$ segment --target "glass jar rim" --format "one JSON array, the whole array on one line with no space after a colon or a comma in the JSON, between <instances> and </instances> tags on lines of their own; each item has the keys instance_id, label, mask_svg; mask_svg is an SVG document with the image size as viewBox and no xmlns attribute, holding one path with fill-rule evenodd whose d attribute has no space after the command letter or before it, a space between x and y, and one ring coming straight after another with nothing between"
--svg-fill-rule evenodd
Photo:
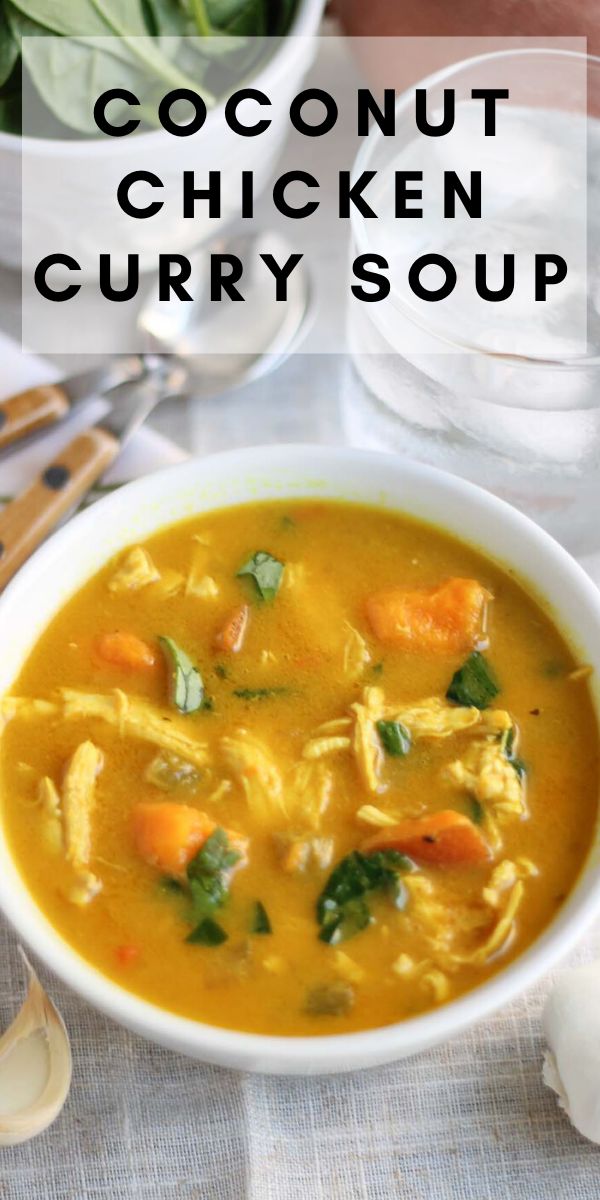
<instances>
[{"instance_id":1,"label":"glass jar rim","mask_svg":"<svg viewBox=\"0 0 600 1200\"><path fill-rule=\"evenodd\" d=\"M429 325L404 297L391 291L390 300L402 313L403 317L425 331L433 339L440 342L440 353L444 353L444 345L452 352L469 353L491 359L500 359L508 365L512 364L519 368L570 372L600 366L600 354L576 355L567 359L536 357L492 350L468 341L461 340ZM524 46L487 52L462 59L441 68L406 88L397 97L395 108L396 119L405 112L414 95L415 87L428 88L439 84L466 69L502 59L532 56L538 58L555 57L579 61L594 69L600 69L600 56L570 49L544 46ZM369 169L369 163L375 150L383 142L383 134L378 125L374 125L356 155L351 172L351 183L364 171ZM352 234L359 253L366 253L369 248L365 219L354 205L350 218Z\"/></svg>"}]
</instances>

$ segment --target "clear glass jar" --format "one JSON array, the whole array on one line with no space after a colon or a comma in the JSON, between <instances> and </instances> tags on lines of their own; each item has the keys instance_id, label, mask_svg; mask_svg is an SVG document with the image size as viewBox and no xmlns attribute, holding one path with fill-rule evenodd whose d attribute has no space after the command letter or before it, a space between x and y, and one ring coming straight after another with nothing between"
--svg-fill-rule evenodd
<instances>
[{"instance_id":1,"label":"clear glass jar","mask_svg":"<svg viewBox=\"0 0 600 1200\"><path fill-rule=\"evenodd\" d=\"M398 99L395 138L385 138L374 128L361 149L354 172L377 169L384 190L395 167L424 166L423 219L387 224L353 214L353 253L385 252L392 270L392 293L385 305L352 303L349 314L349 340L354 371L345 392L344 413L347 437L356 443L390 449L445 468L490 488L527 512L577 553L600 547L600 521L596 513L600 496L600 60L562 50L524 49L486 55L448 67L418 85L427 89L429 112L441 107L444 87L456 89L456 130L446 138L415 139L413 87ZM538 250L562 252L569 263L568 279L547 304L536 304L517 278L514 295L501 305L474 304L460 285L444 304L419 303L404 283L408 261L429 249L447 255L462 271L481 247L481 228L464 214L450 225L441 219L439 199L431 203L431 187L444 166L460 169L482 167L485 242L492 265L509 248L517 251L517 265ZM468 133L476 115L471 88L509 86L511 105L497 105L497 136L475 147Z\"/></svg>"}]
</instances>

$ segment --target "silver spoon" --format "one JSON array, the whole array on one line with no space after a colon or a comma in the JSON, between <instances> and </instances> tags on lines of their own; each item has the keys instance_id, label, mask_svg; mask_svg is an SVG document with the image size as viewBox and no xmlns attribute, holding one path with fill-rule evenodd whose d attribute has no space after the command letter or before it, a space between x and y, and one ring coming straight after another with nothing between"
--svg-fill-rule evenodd
<instances>
[{"instance_id":1,"label":"silver spoon","mask_svg":"<svg viewBox=\"0 0 600 1200\"><path fill-rule=\"evenodd\" d=\"M307 278L300 263L290 278L287 304L274 300L274 280L267 291L256 269L250 271L249 313L258 320L242 352L232 352L229 339L239 346L240 320L230 318L234 307L228 304L215 316L201 317L206 307L179 302L163 303L151 297L140 314L140 327L147 337L148 352L139 356L141 376L118 385L105 394L112 401L109 411L96 425L74 438L22 493L0 512L0 590L48 534L66 516L74 510L118 456L124 444L163 400L187 395L213 395L249 381L278 365L299 340L301 329L307 325L309 293ZM245 263L249 261L251 248L257 260L261 243L260 236L247 239ZM281 238L276 248L274 235L268 238L270 251L283 255L287 248ZM208 247L196 255L196 270L207 263ZM210 346L212 352L203 353L202 346ZM242 257L239 241L236 252ZM269 284L266 268L263 275Z\"/></svg>"},{"instance_id":2,"label":"silver spoon","mask_svg":"<svg viewBox=\"0 0 600 1200\"><path fill-rule=\"evenodd\" d=\"M260 258L261 252L269 252L283 265L293 249L278 232L245 233L207 243L190 258L196 298L192 303L175 299L160 301L157 284L147 297L138 317L138 328L143 335L145 347L150 353L175 356L188 375L182 391L193 398L211 396L249 382L274 369L295 349L309 328L310 282L302 260L288 277L288 296L285 302L275 300L275 280ZM234 254L244 263L244 275L238 286L246 298L244 303L229 301L214 303L209 300L210 255L214 252ZM198 295L199 282L203 288Z\"/></svg>"},{"instance_id":3,"label":"silver spoon","mask_svg":"<svg viewBox=\"0 0 600 1200\"><path fill-rule=\"evenodd\" d=\"M205 286L198 299L190 303L177 300L161 302L156 284L146 298L137 319L139 352L112 358L51 385L33 387L0 402L0 458L12 452L17 444L41 436L95 394L103 396L115 407L121 402L121 383L145 379L158 368L164 372L166 356L181 369L182 395L207 398L238 387L277 367L292 352L309 328L310 288L307 273L301 260L289 277L287 302L275 301L274 280L259 256L266 250L284 264L292 249L278 233L240 234L227 240L216 240L197 251L190 260L195 279ZM210 256L213 251L235 254L244 262L244 303L226 302L212 304L207 296Z\"/></svg>"}]
</instances>

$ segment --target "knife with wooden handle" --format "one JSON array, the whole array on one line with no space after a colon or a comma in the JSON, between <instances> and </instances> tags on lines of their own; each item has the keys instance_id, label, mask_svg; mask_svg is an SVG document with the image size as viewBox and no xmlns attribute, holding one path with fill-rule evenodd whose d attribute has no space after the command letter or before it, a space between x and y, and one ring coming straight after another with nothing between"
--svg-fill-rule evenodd
<instances>
[{"instance_id":1,"label":"knife with wooden handle","mask_svg":"<svg viewBox=\"0 0 600 1200\"><path fill-rule=\"evenodd\" d=\"M158 370L139 381L127 382L111 392L112 408L100 422L73 439L41 473L38 478L0 512L0 590L7 584L19 568L62 518L72 512L121 451L123 446L160 401L168 395L179 394L188 374L184 369L176 367L169 370Z\"/></svg>"},{"instance_id":2,"label":"knife with wooden handle","mask_svg":"<svg viewBox=\"0 0 600 1200\"><path fill-rule=\"evenodd\" d=\"M124 382L140 378L146 368L145 360L140 354L111 360L106 364L74 375L55 384L41 385L27 389L0 402L0 452L13 447L22 440L42 431L68 416L76 406L96 395L101 395Z\"/></svg>"}]
</instances>

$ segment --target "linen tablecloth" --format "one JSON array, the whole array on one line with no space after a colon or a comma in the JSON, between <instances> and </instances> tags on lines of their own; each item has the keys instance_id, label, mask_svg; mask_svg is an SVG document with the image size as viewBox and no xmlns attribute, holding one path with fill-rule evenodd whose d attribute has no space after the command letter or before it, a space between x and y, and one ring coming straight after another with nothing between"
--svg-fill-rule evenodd
<instances>
[{"instance_id":1,"label":"linen tablecloth","mask_svg":"<svg viewBox=\"0 0 600 1200\"><path fill-rule=\"evenodd\" d=\"M89 1008L41 966L42 981L63 1013L72 1041L74 1068L72 1090L62 1115L46 1134L20 1147L0 1150L0 1200L370 1200L596 1200L600 1195L600 1150L583 1139L571 1127L541 1078L543 1046L539 1015L552 981L550 976L496 1016L444 1046L384 1068L320 1078L281 1078L244 1075L190 1061L141 1040ZM245 394L187 412L184 408L163 411L156 424L183 434L191 419L204 430L203 450L251 440L310 437L325 441L341 437L336 415L336 365L322 360L291 361L269 384L262 380ZM12 930L0 920L0 1022L5 1028L18 1008L24 989L23 969ZM126 478L182 456L180 451L151 431L139 434L120 466L116 477ZM45 368L0 339L3 392L48 377ZM42 461L49 449L38 442L14 461L0 463L0 494L15 489L34 460ZM600 952L600 926L575 952L571 961L586 961ZM57 447L69 431L55 433Z\"/></svg>"}]
</instances>

